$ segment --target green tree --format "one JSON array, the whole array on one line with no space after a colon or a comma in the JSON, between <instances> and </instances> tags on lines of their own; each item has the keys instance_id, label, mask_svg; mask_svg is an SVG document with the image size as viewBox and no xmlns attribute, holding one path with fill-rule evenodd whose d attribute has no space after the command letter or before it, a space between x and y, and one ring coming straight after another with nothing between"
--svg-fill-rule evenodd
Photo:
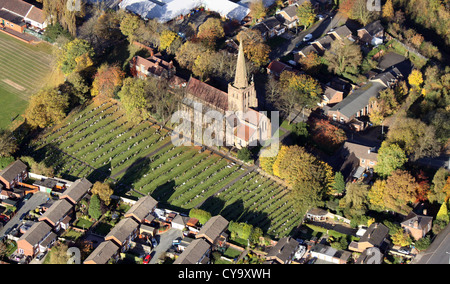
<instances>
[{"instance_id":1,"label":"green tree","mask_svg":"<svg viewBox=\"0 0 450 284\"><path fill-rule=\"evenodd\" d=\"M142 23L139 17L133 14L129 13L125 13L125 15L121 21L120 24L120 29L123 35L127 36L130 43L133 43L135 40L135 34L138 29Z\"/></svg>"},{"instance_id":2,"label":"green tree","mask_svg":"<svg viewBox=\"0 0 450 284\"><path fill-rule=\"evenodd\" d=\"M17 141L9 130L0 129L0 157L10 156L15 153L18 149Z\"/></svg>"},{"instance_id":3,"label":"green tree","mask_svg":"<svg viewBox=\"0 0 450 284\"><path fill-rule=\"evenodd\" d=\"M71 73L76 70L81 70L92 65L92 59L94 55L94 50L86 40L76 39L71 41L64 45L62 51L59 55L58 61L58 65L61 70L65 75L69 75Z\"/></svg>"},{"instance_id":4,"label":"green tree","mask_svg":"<svg viewBox=\"0 0 450 284\"><path fill-rule=\"evenodd\" d=\"M420 250L418 251L423 251L427 249L431 244L431 240L430 236L426 236L416 241L414 245L416 249Z\"/></svg>"},{"instance_id":5,"label":"green tree","mask_svg":"<svg viewBox=\"0 0 450 284\"><path fill-rule=\"evenodd\" d=\"M178 37L177 33L174 32L170 30L166 30L162 32L160 36L160 44L159 49L162 50L166 50L170 53L172 53L171 47L172 45Z\"/></svg>"},{"instance_id":6,"label":"green tree","mask_svg":"<svg viewBox=\"0 0 450 284\"><path fill-rule=\"evenodd\" d=\"M305 1L300 5L298 7L297 14L298 18L298 22L300 26L305 26L305 30L307 28L314 23L314 22L316 15L314 8L311 3L312 2L306 1Z\"/></svg>"},{"instance_id":7,"label":"green tree","mask_svg":"<svg viewBox=\"0 0 450 284\"><path fill-rule=\"evenodd\" d=\"M238 159L239 159L245 162L250 162L248 161L252 160L252 154L249 148L248 147L244 147L244 148L238 150Z\"/></svg>"},{"instance_id":8,"label":"green tree","mask_svg":"<svg viewBox=\"0 0 450 284\"><path fill-rule=\"evenodd\" d=\"M50 125L60 123L66 116L66 111L69 105L69 95L65 93L60 93L58 89L54 88L55 89L44 89L40 91L36 94L31 97L28 107L25 113L26 122L33 128L44 128Z\"/></svg>"},{"instance_id":9,"label":"green tree","mask_svg":"<svg viewBox=\"0 0 450 284\"><path fill-rule=\"evenodd\" d=\"M341 172L336 172L335 175L334 179L333 186L334 191L338 194L343 194L345 190L346 186L346 184L344 178L344 177Z\"/></svg>"},{"instance_id":10,"label":"green tree","mask_svg":"<svg viewBox=\"0 0 450 284\"><path fill-rule=\"evenodd\" d=\"M189 217L193 218L198 219L201 224L204 225L210 218L211 220L211 213L208 212L204 210L195 208L192 208L189 213Z\"/></svg>"},{"instance_id":11,"label":"green tree","mask_svg":"<svg viewBox=\"0 0 450 284\"><path fill-rule=\"evenodd\" d=\"M390 144L386 142L383 142L378 152L378 161L374 168L374 171L384 178L388 176L397 169L401 169L408 159L404 151L396 144Z\"/></svg>"},{"instance_id":12,"label":"green tree","mask_svg":"<svg viewBox=\"0 0 450 284\"><path fill-rule=\"evenodd\" d=\"M354 74L358 74L358 68L361 64L362 60L362 56L361 51L359 46L347 40L343 42L339 41L335 41L331 44L331 48L329 50L325 51L324 58L328 64L329 71L333 72L338 75Z\"/></svg>"},{"instance_id":13,"label":"green tree","mask_svg":"<svg viewBox=\"0 0 450 284\"><path fill-rule=\"evenodd\" d=\"M101 201L98 195L96 195L96 194L92 196L90 200L88 211L89 216L95 220L97 220L101 217L102 213L101 206Z\"/></svg>"},{"instance_id":14,"label":"green tree","mask_svg":"<svg viewBox=\"0 0 450 284\"><path fill-rule=\"evenodd\" d=\"M447 202L443 202L439 210L439 211L436 216L436 220L439 220L444 222L448 224L450 222L450 218L447 205Z\"/></svg>"},{"instance_id":15,"label":"green tree","mask_svg":"<svg viewBox=\"0 0 450 284\"><path fill-rule=\"evenodd\" d=\"M123 106L127 113L128 118L133 122L138 123L149 118L150 114L148 110L149 104L147 100L146 81L134 78L126 78L123 83L122 89L119 91L118 96Z\"/></svg>"}]
</instances>

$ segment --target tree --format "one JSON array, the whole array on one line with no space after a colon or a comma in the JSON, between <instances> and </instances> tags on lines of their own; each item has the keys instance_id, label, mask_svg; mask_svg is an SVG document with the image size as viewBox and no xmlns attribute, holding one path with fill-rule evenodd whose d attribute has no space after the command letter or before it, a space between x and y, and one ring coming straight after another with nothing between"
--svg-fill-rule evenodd
<instances>
[{"instance_id":1,"label":"tree","mask_svg":"<svg viewBox=\"0 0 450 284\"><path fill-rule=\"evenodd\" d=\"M67 264L70 259L70 257L67 253L69 248L66 244L60 242L53 246L52 248L48 255L48 256L47 260L49 264Z\"/></svg>"},{"instance_id":2,"label":"tree","mask_svg":"<svg viewBox=\"0 0 450 284\"><path fill-rule=\"evenodd\" d=\"M410 235L402 229L400 230L399 230L391 236L392 240L394 245L397 245L403 247L408 246L412 244L412 240Z\"/></svg>"},{"instance_id":3,"label":"tree","mask_svg":"<svg viewBox=\"0 0 450 284\"><path fill-rule=\"evenodd\" d=\"M331 48L329 50L325 51L324 58L328 63L328 67L329 71L333 72L338 75L353 74L357 74L358 67L361 65L362 59L361 51L358 45L357 45L347 40L343 42L339 41L335 41L331 44Z\"/></svg>"},{"instance_id":4,"label":"tree","mask_svg":"<svg viewBox=\"0 0 450 284\"><path fill-rule=\"evenodd\" d=\"M148 110L149 106L149 103L146 98L147 98L146 81L142 80L138 78L126 78L123 83L122 89L119 91L118 96L123 106L127 113L127 115L132 122L138 123L149 118L150 114Z\"/></svg>"},{"instance_id":5,"label":"tree","mask_svg":"<svg viewBox=\"0 0 450 284\"><path fill-rule=\"evenodd\" d=\"M102 183L97 181L93 186L91 191L93 195L97 195L100 199L100 200L104 202L104 204L108 206L110 204L111 200L111 196L114 192L110 185L106 183Z\"/></svg>"},{"instance_id":6,"label":"tree","mask_svg":"<svg viewBox=\"0 0 450 284\"><path fill-rule=\"evenodd\" d=\"M79 39L74 39L76 40L71 41L64 45L58 59L58 65L62 72L66 75L68 75L74 71L80 71L92 65L93 64L92 59L94 55L93 49L87 41Z\"/></svg>"},{"instance_id":7,"label":"tree","mask_svg":"<svg viewBox=\"0 0 450 284\"><path fill-rule=\"evenodd\" d=\"M238 150L238 159L239 159L245 162L248 162L252 160L252 154L249 148L248 147L244 147L244 148Z\"/></svg>"},{"instance_id":8,"label":"tree","mask_svg":"<svg viewBox=\"0 0 450 284\"><path fill-rule=\"evenodd\" d=\"M432 183L431 190L429 196L429 201L432 202L437 201L435 202L441 203L445 202L445 198L447 197L447 193L443 191L445 187L448 182L448 178L450 175L449 171L443 167L442 167L438 170L437 170L433 178Z\"/></svg>"},{"instance_id":9,"label":"tree","mask_svg":"<svg viewBox=\"0 0 450 284\"><path fill-rule=\"evenodd\" d=\"M408 214L411 209L408 205L412 203L416 200L416 190L417 186L416 182L414 178L409 172L401 170L396 170L392 175L388 177L386 181L386 185L383 197L386 208L399 213L404 214Z\"/></svg>"},{"instance_id":10,"label":"tree","mask_svg":"<svg viewBox=\"0 0 450 284\"><path fill-rule=\"evenodd\" d=\"M267 13L267 10L264 4L263 0L256 0L252 1L249 8L250 8L250 15L253 19L256 22L265 17Z\"/></svg>"},{"instance_id":11,"label":"tree","mask_svg":"<svg viewBox=\"0 0 450 284\"><path fill-rule=\"evenodd\" d=\"M312 121L311 129L313 141L319 145L321 149L325 150L329 153L335 152L340 145L345 142L347 138L345 132L341 129L325 119L316 119Z\"/></svg>"},{"instance_id":12,"label":"tree","mask_svg":"<svg viewBox=\"0 0 450 284\"><path fill-rule=\"evenodd\" d=\"M297 13L298 21L299 25L304 26L305 26L305 30L307 28L314 23L316 15L314 8L311 3L312 2L306 1L305 1L300 5L298 7Z\"/></svg>"},{"instance_id":13,"label":"tree","mask_svg":"<svg viewBox=\"0 0 450 284\"><path fill-rule=\"evenodd\" d=\"M98 195L93 195L90 200L88 211L89 216L95 220L98 220L102 214L101 205L101 201Z\"/></svg>"},{"instance_id":14,"label":"tree","mask_svg":"<svg viewBox=\"0 0 450 284\"><path fill-rule=\"evenodd\" d=\"M194 65L192 69L193 74L197 76L202 80L204 80L210 76L212 72L212 69L211 62L214 56L214 53L208 50L208 51L198 55L194 63Z\"/></svg>"},{"instance_id":15,"label":"tree","mask_svg":"<svg viewBox=\"0 0 450 284\"><path fill-rule=\"evenodd\" d=\"M10 156L16 152L19 148L17 144L17 141L9 130L0 129L0 157L3 157Z\"/></svg>"},{"instance_id":16,"label":"tree","mask_svg":"<svg viewBox=\"0 0 450 284\"><path fill-rule=\"evenodd\" d=\"M117 64L114 65L102 64L98 69L95 75L94 80L92 86L91 95L94 97L100 97L103 99L109 99L114 98L115 94L118 90L122 84L125 74Z\"/></svg>"},{"instance_id":17,"label":"tree","mask_svg":"<svg viewBox=\"0 0 450 284\"><path fill-rule=\"evenodd\" d=\"M392 0L387 0L383 7L382 12L382 16L388 20L392 20L394 17L394 10Z\"/></svg>"},{"instance_id":18,"label":"tree","mask_svg":"<svg viewBox=\"0 0 450 284\"><path fill-rule=\"evenodd\" d=\"M386 189L386 180L378 179L374 182L368 193L368 197L369 203L371 207L377 210L383 210L385 209L384 196Z\"/></svg>"},{"instance_id":19,"label":"tree","mask_svg":"<svg viewBox=\"0 0 450 284\"><path fill-rule=\"evenodd\" d=\"M442 221L448 224L450 222L450 218L447 205L447 202L443 202L436 216L436 220Z\"/></svg>"},{"instance_id":20,"label":"tree","mask_svg":"<svg viewBox=\"0 0 450 284\"><path fill-rule=\"evenodd\" d=\"M172 53L171 47L172 45L178 37L177 33L174 32L170 30L165 30L161 33L160 38L160 42L159 49L163 51L167 50L170 53Z\"/></svg>"},{"instance_id":21,"label":"tree","mask_svg":"<svg viewBox=\"0 0 450 284\"><path fill-rule=\"evenodd\" d=\"M428 156L433 157L438 155L441 147L435 136L435 128L431 125L427 125L419 119L398 116L388 132L386 141L390 144L396 143L401 147L410 158L414 161L422 157Z\"/></svg>"},{"instance_id":22,"label":"tree","mask_svg":"<svg viewBox=\"0 0 450 284\"><path fill-rule=\"evenodd\" d=\"M314 52L309 52L305 57L301 57L299 61L300 64L307 74L312 75L317 75L320 70L322 66L322 60L320 56Z\"/></svg>"},{"instance_id":23,"label":"tree","mask_svg":"<svg viewBox=\"0 0 450 284\"><path fill-rule=\"evenodd\" d=\"M193 218L198 219L201 224L204 225L210 218L211 220L211 214L208 212L207 211L195 208L192 208L189 213L189 217Z\"/></svg>"},{"instance_id":24,"label":"tree","mask_svg":"<svg viewBox=\"0 0 450 284\"><path fill-rule=\"evenodd\" d=\"M201 39L206 45L208 47L212 49L215 48L216 42L219 39L224 37L225 33L220 19L216 18L208 18L204 23L199 26L199 30L197 35L199 39Z\"/></svg>"},{"instance_id":25,"label":"tree","mask_svg":"<svg viewBox=\"0 0 450 284\"><path fill-rule=\"evenodd\" d=\"M130 43L133 43L135 40L135 33L142 23L138 16L135 15L131 13L125 13L125 15L121 21L120 24L120 29L123 35L127 36Z\"/></svg>"},{"instance_id":26,"label":"tree","mask_svg":"<svg viewBox=\"0 0 450 284\"><path fill-rule=\"evenodd\" d=\"M333 190L339 195L344 193L346 187L346 183L345 182L344 177L341 172L336 172L335 175L333 185Z\"/></svg>"},{"instance_id":27,"label":"tree","mask_svg":"<svg viewBox=\"0 0 450 284\"><path fill-rule=\"evenodd\" d=\"M417 250L422 251L426 250L431 244L431 240L430 236L426 236L416 241L414 245Z\"/></svg>"},{"instance_id":28,"label":"tree","mask_svg":"<svg viewBox=\"0 0 450 284\"><path fill-rule=\"evenodd\" d=\"M66 110L69 105L69 98L68 94L60 93L58 89L52 88L54 89L44 89L40 91L36 94L32 96L30 100L29 105L25 113L26 122L33 128L44 128L50 125L60 123L66 116Z\"/></svg>"},{"instance_id":29,"label":"tree","mask_svg":"<svg viewBox=\"0 0 450 284\"><path fill-rule=\"evenodd\" d=\"M368 4L367 0L354 0L353 5L351 11L351 18L354 19L358 20L363 26L365 26L370 23L372 19L374 16L374 12L368 10L367 8L367 4Z\"/></svg>"},{"instance_id":30,"label":"tree","mask_svg":"<svg viewBox=\"0 0 450 284\"><path fill-rule=\"evenodd\" d=\"M378 152L378 161L374 168L374 171L383 177L386 177L396 170L402 168L407 161L408 160L404 151L396 144L390 144L385 141L382 144Z\"/></svg>"},{"instance_id":31,"label":"tree","mask_svg":"<svg viewBox=\"0 0 450 284\"><path fill-rule=\"evenodd\" d=\"M359 212L355 214L351 214L352 216L357 215L366 211L367 210L368 200L367 198L369 190L369 186L360 182L355 183L349 183L346 189L346 193L344 197L346 207L350 208L352 213Z\"/></svg>"},{"instance_id":32,"label":"tree","mask_svg":"<svg viewBox=\"0 0 450 284\"><path fill-rule=\"evenodd\" d=\"M420 88L423 83L423 77L421 72L419 71L421 70L414 69L408 77L408 83L412 86L418 88Z\"/></svg>"},{"instance_id":33,"label":"tree","mask_svg":"<svg viewBox=\"0 0 450 284\"><path fill-rule=\"evenodd\" d=\"M188 41L182 45L180 49L177 50L176 55L176 59L180 65L182 67L187 69L192 70L199 55L204 53L208 50L207 49L204 45L198 42Z\"/></svg>"},{"instance_id":34,"label":"tree","mask_svg":"<svg viewBox=\"0 0 450 284\"><path fill-rule=\"evenodd\" d=\"M264 39L259 31L254 29L248 29L242 31L238 34L237 39L241 42L243 42L244 47L244 51L246 58L252 62L257 66L261 66L269 62L270 47L266 44Z\"/></svg>"}]
</instances>

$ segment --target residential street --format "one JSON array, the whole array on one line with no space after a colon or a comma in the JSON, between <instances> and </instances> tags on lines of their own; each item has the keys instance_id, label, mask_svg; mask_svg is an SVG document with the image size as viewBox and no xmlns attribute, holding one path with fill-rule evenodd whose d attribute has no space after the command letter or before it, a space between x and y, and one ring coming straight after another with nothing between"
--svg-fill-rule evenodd
<instances>
[{"instance_id":1,"label":"residential street","mask_svg":"<svg viewBox=\"0 0 450 284\"><path fill-rule=\"evenodd\" d=\"M303 39L306 35L311 33L313 36L311 42L320 37L324 34L330 31L331 29L339 26L339 23L345 23L346 17L340 13L333 12L328 15L324 15L325 17L324 19L316 23L312 26L306 30L299 32L297 36L291 40L281 45L276 49L272 51L270 55L270 59L273 60L280 58L287 55L297 48L298 45L302 43Z\"/></svg>"},{"instance_id":2,"label":"residential street","mask_svg":"<svg viewBox=\"0 0 450 284\"><path fill-rule=\"evenodd\" d=\"M448 226L435 238L433 242L427 250L417 255L415 259L410 264L450 264L450 225L446 225Z\"/></svg>"}]
</instances>

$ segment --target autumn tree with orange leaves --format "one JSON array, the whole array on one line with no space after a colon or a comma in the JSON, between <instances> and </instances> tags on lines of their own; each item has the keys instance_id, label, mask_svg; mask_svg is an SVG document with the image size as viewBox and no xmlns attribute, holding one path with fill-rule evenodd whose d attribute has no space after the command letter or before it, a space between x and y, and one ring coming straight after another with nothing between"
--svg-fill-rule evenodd
<instances>
[{"instance_id":1,"label":"autumn tree with orange leaves","mask_svg":"<svg viewBox=\"0 0 450 284\"><path fill-rule=\"evenodd\" d=\"M102 99L107 99L114 98L116 92L120 87L125 76L125 74L118 65L111 65L103 64L97 71L96 75L95 75L92 87L91 95L94 97L98 97Z\"/></svg>"},{"instance_id":2,"label":"autumn tree with orange leaves","mask_svg":"<svg viewBox=\"0 0 450 284\"><path fill-rule=\"evenodd\" d=\"M329 153L334 153L341 144L345 142L347 138L345 133L343 130L332 124L328 120L322 119L316 119L311 123L312 137L313 141L318 144L319 148Z\"/></svg>"}]
</instances>

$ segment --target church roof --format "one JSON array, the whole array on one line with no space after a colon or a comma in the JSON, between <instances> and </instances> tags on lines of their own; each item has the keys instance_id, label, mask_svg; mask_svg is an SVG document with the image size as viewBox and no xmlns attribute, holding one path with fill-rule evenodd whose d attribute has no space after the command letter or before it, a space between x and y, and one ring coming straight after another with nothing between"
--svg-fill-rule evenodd
<instances>
[{"instance_id":1,"label":"church roof","mask_svg":"<svg viewBox=\"0 0 450 284\"><path fill-rule=\"evenodd\" d=\"M191 77L188 84L187 89L187 93L201 100L202 101L212 105L224 111L228 110L228 94L193 77Z\"/></svg>"}]
</instances>

